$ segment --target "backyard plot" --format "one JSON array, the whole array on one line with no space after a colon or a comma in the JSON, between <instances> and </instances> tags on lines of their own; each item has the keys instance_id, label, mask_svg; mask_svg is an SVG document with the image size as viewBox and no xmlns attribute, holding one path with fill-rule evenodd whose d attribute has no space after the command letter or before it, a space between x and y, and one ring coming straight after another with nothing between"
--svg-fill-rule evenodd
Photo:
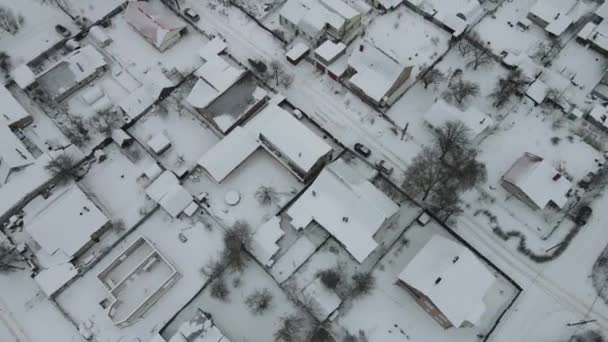
<instances>
[{"instance_id":1,"label":"backyard plot","mask_svg":"<svg viewBox=\"0 0 608 342\"><path fill-rule=\"evenodd\" d=\"M231 226L235 220L243 220L253 227L257 227L274 215L291 199L296 195L303 186L287 169L265 150L258 148L239 166L220 183L216 182L199 168L195 169L191 176L185 181L184 185L193 196L197 197L203 193L208 193L205 197L208 204L210 213L225 225ZM270 201L266 203L261 203L258 195L264 188L268 189ZM236 193L238 198L235 203L229 201L229 193Z\"/></svg>"},{"instance_id":2,"label":"backyard plot","mask_svg":"<svg viewBox=\"0 0 608 342\"><path fill-rule=\"evenodd\" d=\"M182 176L196 165L197 159L219 141L218 136L206 125L198 119L181 104L175 96L169 96L158 106L147 114L128 130L142 145L147 146L152 139L162 134L171 145L160 153L151 152L155 157L165 168L174 172L177 176Z\"/></svg>"},{"instance_id":3,"label":"backyard plot","mask_svg":"<svg viewBox=\"0 0 608 342\"><path fill-rule=\"evenodd\" d=\"M120 338L148 340L154 332L163 326L200 290L207 278L200 270L205 263L220 252L222 233L222 229L217 226L206 228L200 222L192 223L171 220L162 210L158 210L136 229L136 231L121 242L99 263L84 276L69 286L57 299L58 304L73 319L79 324L84 324L100 340L114 340ZM143 313L145 319L119 329L108 315L109 308L104 309L104 305L108 304L108 287L96 277L143 235L163 256L166 261L150 266L151 275L157 280L168 277L174 272L167 266L169 262L180 275L178 279ZM111 269L117 279L133 270L133 262L119 264L129 266ZM142 288L134 283L130 283L136 287L128 287L120 295L135 291L140 295L129 296L129 302L141 295L145 297L152 293L141 292ZM139 260L145 259L144 254L155 255L146 253L145 249L133 255L139 256ZM186 238L186 242L181 242L178 236L181 232ZM102 281L107 281L102 273ZM143 268L147 264L140 264Z\"/></svg>"}]
</instances>

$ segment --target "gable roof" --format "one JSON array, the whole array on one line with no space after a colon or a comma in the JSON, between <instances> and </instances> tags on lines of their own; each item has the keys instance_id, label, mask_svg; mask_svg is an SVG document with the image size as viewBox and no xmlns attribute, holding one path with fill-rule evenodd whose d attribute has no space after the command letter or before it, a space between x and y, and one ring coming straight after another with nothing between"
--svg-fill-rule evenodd
<instances>
[{"instance_id":1,"label":"gable roof","mask_svg":"<svg viewBox=\"0 0 608 342\"><path fill-rule=\"evenodd\" d=\"M538 207L542 209L551 201L561 208L565 205L568 199L566 195L572 187L571 183L545 160L543 158L526 151L511 167L503 176L502 179L516 186L528 196Z\"/></svg>"},{"instance_id":2,"label":"gable roof","mask_svg":"<svg viewBox=\"0 0 608 342\"><path fill-rule=\"evenodd\" d=\"M0 122L0 187L7 182L11 173L16 171L33 163L35 163L33 157L23 144L4 123Z\"/></svg>"},{"instance_id":3,"label":"gable roof","mask_svg":"<svg viewBox=\"0 0 608 342\"><path fill-rule=\"evenodd\" d=\"M287 211L288 216L292 219L291 224L297 229L304 229L314 220L345 246L347 250L357 261L362 262L374 251L377 246L373 236L383 224L397 212L399 207L383 193L372 184L362 175L355 173L344 174L340 169L350 167L343 161L339 159L324 169L313 183Z\"/></svg>"},{"instance_id":4,"label":"gable roof","mask_svg":"<svg viewBox=\"0 0 608 342\"><path fill-rule=\"evenodd\" d=\"M141 35L158 48L162 46L169 33L180 31L186 27L186 24L171 12L169 11L162 13L157 10L149 3L145 1L129 1L126 11L125 18L128 23L138 31Z\"/></svg>"},{"instance_id":5,"label":"gable roof","mask_svg":"<svg viewBox=\"0 0 608 342\"><path fill-rule=\"evenodd\" d=\"M484 297L494 283L496 278L484 264L467 248L461 244L439 235L434 235L430 240L416 255L399 275L399 279L427 296L455 327L461 327L464 322L469 322L473 324L478 324L485 310Z\"/></svg>"}]
</instances>

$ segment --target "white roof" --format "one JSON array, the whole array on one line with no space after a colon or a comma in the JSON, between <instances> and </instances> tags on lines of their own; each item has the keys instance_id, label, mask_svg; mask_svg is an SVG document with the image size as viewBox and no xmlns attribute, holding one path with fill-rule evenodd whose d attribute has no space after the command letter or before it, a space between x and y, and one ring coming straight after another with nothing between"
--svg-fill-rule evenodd
<instances>
[{"instance_id":1,"label":"white roof","mask_svg":"<svg viewBox=\"0 0 608 342\"><path fill-rule=\"evenodd\" d=\"M565 31L574 21L568 14L569 9L572 7L574 1L538 0L529 12L539 18L548 23L547 27L545 28L548 32L559 35Z\"/></svg>"},{"instance_id":2,"label":"white roof","mask_svg":"<svg viewBox=\"0 0 608 342\"><path fill-rule=\"evenodd\" d=\"M179 214L185 210L193 201L192 195L184 188L180 185L175 185L169 189L165 195L160 199L159 203L162 208L169 213L172 217L177 218Z\"/></svg>"},{"instance_id":3,"label":"white roof","mask_svg":"<svg viewBox=\"0 0 608 342\"><path fill-rule=\"evenodd\" d=\"M570 16L566 15L560 15L558 18L553 21L548 25L545 28L546 31L553 34L557 36L561 35L573 22L573 20Z\"/></svg>"},{"instance_id":4,"label":"white roof","mask_svg":"<svg viewBox=\"0 0 608 342\"><path fill-rule=\"evenodd\" d=\"M135 120L145 113L159 98L163 90L175 86L175 84L170 80L157 68L152 69L144 76L143 85L138 88L118 103L119 106L131 120Z\"/></svg>"},{"instance_id":5,"label":"white roof","mask_svg":"<svg viewBox=\"0 0 608 342\"><path fill-rule=\"evenodd\" d=\"M112 38L104 31L104 29L99 26L95 25L96 26L92 26L89 30L89 33L95 41L102 45L106 45L112 42Z\"/></svg>"},{"instance_id":6,"label":"white roof","mask_svg":"<svg viewBox=\"0 0 608 342\"><path fill-rule=\"evenodd\" d=\"M34 163L34 158L19 139L15 136L9 127L0 121L0 188L4 184L8 182L11 173L31 164Z\"/></svg>"},{"instance_id":7,"label":"white roof","mask_svg":"<svg viewBox=\"0 0 608 342\"><path fill-rule=\"evenodd\" d=\"M542 209L551 201L561 208L565 205L568 199L566 195L573 185L562 175L554 181L554 177L559 174L547 161L540 157L526 151L523 156L519 158L503 176L504 180L516 186L528 196L538 207Z\"/></svg>"},{"instance_id":8,"label":"white roof","mask_svg":"<svg viewBox=\"0 0 608 342\"><path fill-rule=\"evenodd\" d=\"M596 9L595 14L600 17L600 18L605 19L608 17L608 2L605 2Z\"/></svg>"},{"instance_id":9,"label":"white roof","mask_svg":"<svg viewBox=\"0 0 608 342\"><path fill-rule=\"evenodd\" d=\"M462 111L446 103L442 100L438 100L424 115L424 120L437 129L449 121L459 121L470 131L472 140L494 124L494 121L474 107L469 107L466 111Z\"/></svg>"},{"instance_id":10,"label":"white roof","mask_svg":"<svg viewBox=\"0 0 608 342\"><path fill-rule=\"evenodd\" d=\"M217 143L200 158L198 163L216 182L220 183L235 169L246 159L260 146L255 136L242 127L236 126L230 133Z\"/></svg>"},{"instance_id":11,"label":"white roof","mask_svg":"<svg viewBox=\"0 0 608 342\"><path fill-rule=\"evenodd\" d=\"M0 102L2 105L0 108L0 122L6 123L6 125L11 126L25 120L31 120L31 116L24 108L12 95L9 91L4 85L0 85Z\"/></svg>"},{"instance_id":12,"label":"white roof","mask_svg":"<svg viewBox=\"0 0 608 342\"><path fill-rule=\"evenodd\" d=\"M305 54L310 50L310 47L306 44L302 42L297 42L286 54L287 59L296 60L301 57Z\"/></svg>"},{"instance_id":13,"label":"white roof","mask_svg":"<svg viewBox=\"0 0 608 342\"><path fill-rule=\"evenodd\" d=\"M371 44L364 43L364 48L362 52L357 47L348 59L348 65L358 72L349 79L350 83L363 91L367 95L379 103L385 97L398 78L408 67L401 64L395 59Z\"/></svg>"},{"instance_id":14,"label":"white roof","mask_svg":"<svg viewBox=\"0 0 608 342\"><path fill-rule=\"evenodd\" d=\"M113 141L117 144L122 147L126 142L131 141L133 140L131 136L128 134L122 129L113 129L111 133L111 137Z\"/></svg>"},{"instance_id":15,"label":"white roof","mask_svg":"<svg viewBox=\"0 0 608 342\"><path fill-rule=\"evenodd\" d=\"M550 89L548 85L541 80L537 79L530 85L526 91L526 95L531 98L534 102L538 104L542 103L545 99Z\"/></svg>"},{"instance_id":16,"label":"white roof","mask_svg":"<svg viewBox=\"0 0 608 342\"><path fill-rule=\"evenodd\" d=\"M316 163L323 157L332 152L332 147L288 112L276 105L270 104L259 113L247 124L246 128L257 136L261 135L282 153L286 157L294 163L305 172L309 172Z\"/></svg>"},{"instance_id":17,"label":"white roof","mask_svg":"<svg viewBox=\"0 0 608 342\"><path fill-rule=\"evenodd\" d=\"M345 246L348 251L357 261L362 262L375 250L377 244L373 236L398 210L398 206L366 179L362 176L357 177L355 172L348 173L340 172L340 168L350 168L345 162L339 159L324 169L312 184L288 210L287 214L292 218L291 224L297 229L304 229L314 220Z\"/></svg>"},{"instance_id":18,"label":"white roof","mask_svg":"<svg viewBox=\"0 0 608 342\"><path fill-rule=\"evenodd\" d=\"M28 66L28 65L24 63L16 67L12 72L12 77L19 87L23 89L27 88L29 86L36 81L36 76L32 70Z\"/></svg>"},{"instance_id":19,"label":"white roof","mask_svg":"<svg viewBox=\"0 0 608 342\"><path fill-rule=\"evenodd\" d=\"M314 303L314 309L311 310L313 314L318 321L322 322L339 307L342 301L335 291L329 289L322 283L320 278L317 278L302 290L302 294L307 299Z\"/></svg>"},{"instance_id":20,"label":"white roof","mask_svg":"<svg viewBox=\"0 0 608 342\"><path fill-rule=\"evenodd\" d=\"M91 237L107 224L109 220L84 193L78 186L73 185L59 193L45 199L40 196L28 204L25 209L24 225L26 230L45 252L51 255L57 253L61 253L70 260L76 253L91 241Z\"/></svg>"},{"instance_id":21,"label":"white roof","mask_svg":"<svg viewBox=\"0 0 608 342\"><path fill-rule=\"evenodd\" d=\"M252 253L260 263L267 266L271 263L271 259L278 251L280 249L276 242L286 233L280 228L280 217L274 216L257 228L252 238Z\"/></svg>"},{"instance_id":22,"label":"white roof","mask_svg":"<svg viewBox=\"0 0 608 342\"><path fill-rule=\"evenodd\" d=\"M596 122L604 127L608 128L608 110L604 107L600 105L596 105L589 113L589 116L593 118Z\"/></svg>"},{"instance_id":23,"label":"white roof","mask_svg":"<svg viewBox=\"0 0 608 342\"><path fill-rule=\"evenodd\" d=\"M64 61L68 62L69 67L75 77L77 82L84 80L99 69L107 64L102 54L98 52L98 50L91 45L87 45L72 52L63 58ZM55 66L61 63L60 60ZM51 70L54 66L48 69Z\"/></svg>"},{"instance_id":24,"label":"white roof","mask_svg":"<svg viewBox=\"0 0 608 342\"><path fill-rule=\"evenodd\" d=\"M52 296L78 274L78 272L72 263L67 262L51 266L39 272L34 279L42 290L48 297Z\"/></svg>"},{"instance_id":25,"label":"white roof","mask_svg":"<svg viewBox=\"0 0 608 342\"><path fill-rule=\"evenodd\" d=\"M192 203L193 199L192 195L179 184L179 181L175 175L170 171L164 171L157 179L146 188L145 192L151 199L160 204L162 208L166 210L171 216L176 218L185 209Z\"/></svg>"},{"instance_id":26,"label":"white roof","mask_svg":"<svg viewBox=\"0 0 608 342\"><path fill-rule=\"evenodd\" d=\"M281 9L280 15L290 22L298 26L303 31L310 35L315 36L328 25L338 30L340 30L346 21L360 15L358 11L340 0L288 0Z\"/></svg>"},{"instance_id":27,"label":"white roof","mask_svg":"<svg viewBox=\"0 0 608 342\"><path fill-rule=\"evenodd\" d=\"M325 7L340 15L342 17L346 19L351 19L361 14L352 7L341 0L320 0L320 3Z\"/></svg>"},{"instance_id":28,"label":"white roof","mask_svg":"<svg viewBox=\"0 0 608 342\"><path fill-rule=\"evenodd\" d=\"M331 40L327 40L314 50L315 54L316 54L324 60L331 63L338 55L344 52L346 48L345 44L341 42L335 43Z\"/></svg>"},{"instance_id":29,"label":"white roof","mask_svg":"<svg viewBox=\"0 0 608 342\"><path fill-rule=\"evenodd\" d=\"M464 322L469 322L473 324L478 324L486 309L484 297L496 280L495 276L490 271L471 251L461 244L439 235L434 235L430 240L416 255L399 275L399 279L427 296L455 327L461 327Z\"/></svg>"},{"instance_id":30,"label":"white roof","mask_svg":"<svg viewBox=\"0 0 608 342\"><path fill-rule=\"evenodd\" d=\"M126 21L131 25L147 40L158 48L162 47L165 42L171 38L172 34L185 28L186 24L169 10L163 11L159 11L151 4L145 1L129 1L125 14Z\"/></svg>"},{"instance_id":31,"label":"white roof","mask_svg":"<svg viewBox=\"0 0 608 342\"><path fill-rule=\"evenodd\" d=\"M151 137L153 138L148 140L147 144L152 150L154 152L157 154L164 152L167 148L171 146L171 142L166 136L163 131L158 133Z\"/></svg>"},{"instance_id":32,"label":"white roof","mask_svg":"<svg viewBox=\"0 0 608 342\"><path fill-rule=\"evenodd\" d=\"M219 37L215 37L199 49L198 53L200 57L206 60L214 57L226 51L227 45L225 41Z\"/></svg>"}]
</instances>

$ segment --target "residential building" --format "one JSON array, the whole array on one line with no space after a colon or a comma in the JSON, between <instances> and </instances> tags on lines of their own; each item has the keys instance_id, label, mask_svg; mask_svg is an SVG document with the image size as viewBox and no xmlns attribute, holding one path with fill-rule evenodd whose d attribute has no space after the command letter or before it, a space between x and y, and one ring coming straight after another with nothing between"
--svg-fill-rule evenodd
<instances>
[{"instance_id":1,"label":"residential building","mask_svg":"<svg viewBox=\"0 0 608 342\"><path fill-rule=\"evenodd\" d=\"M280 23L284 26L294 31L298 35L305 37L315 47L321 42L326 35L336 40L341 40L350 35L361 26L361 13L340 0L288 0L282 8L279 14Z\"/></svg>"},{"instance_id":2,"label":"residential building","mask_svg":"<svg viewBox=\"0 0 608 342\"><path fill-rule=\"evenodd\" d=\"M406 90L405 83L409 78L413 67L404 65L384 51L369 43L363 43L351 55L348 60L348 66L347 75L351 75L347 83L351 89L364 99L364 100L377 107L384 107L389 106L397 100Z\"/></svg>"},{"instance_id":3,"label":"residential building","mask_svg":"<svg viewBox=\"0 0 608 342\"><path fill-rule=\"evenodd\" d=\"M568 200L568 194L572 187L571 182L544 159L530 152L525 152L510 168L501 178L501 185L509 192L535 210L542 209L550 205L560 208L564 207Z\"/></svg>"},{"instance_id":4,"label":"residential building","mask_svg":"<svg viewBox=\"0 0 608 342\"><path fill-rule=\"evenodd\" d=\"M432 0L403 0L404 4L434 23L447 31L455 37L458 37L465 32L467 28L476 23L483 17L485 11L478 0L452 0L449 2L454 2L458 1L458 11L450 10L444 8L440 6L436 6L436 1Z\"/></svg>"},{"instance_id":5,"label":"residential building","mask_svg":"<svg viewBox=\"0 0 608 342\"><path fill-rule=\"evenodd\" d=\"M9 181L11 175L20 171L33 164L36 161L23 144L13 133L7 125L0 121L0 188Z\"/></svg>"},{"instance_id":6,"label":"residential building","mask_svg":"<svg viewBox=\"0 0 608 342\"><path fill-rule=\"evenodd\" d=\"M548 33L554 36L558 37L575 22L574 18L570 15L570 11L575 7L577 1L573 0L538 0L528 13L527 18L542 28Z\"/></svg>"},{"instance_id":7,"label":"residential building","mask_svg":"<svg viewBox=\"0 0 608 342\"><path fill-rule=\"evenodd\" d=\"M25 230L45 253L69 261L77 257L87 250L102 233L111 225L110 220L105 215L87 196L77 185L70 185L65 188L57 189L49 197L37 196L24 207L24 224ZM40 248L32 248L36 250Z\"/></svg>"},{"instance_id":8,"label":"residential building","mask_svg":"<svg viewBox=\"0 0 608 342\"><path fill-rule=\"evenodd\" d=\"M482 319L486 310L485 297L496 280L494 274L467 248L461 244L448 238L438 235L434 235L413 258L399 275L398 284L406 288L416 301L444 330L453 327L459 328L477 325Z\"/></svg>"},{"instance_id":9,"label":"residential building","mask_svg":"<svg viewBox=\"0 0 608 342\"><path fill-rule=\"evenodd\" d=\"M13 96L10 92L4 85L0 85L0 103L2 103L2 108L0 108L0 124L6 124L10 128L14 129L23 128L30 124L33 120L32 116L24 108Z\"/></svg>"},{"instance_id":10,"label":"residential building","mask_svg":"<svg viewBox=\"0 0 608 342\"><path fill-rule=\"evenodd\" d=\"M367 0L368 3L373 7L380 10L387 11L393 10L403 3L404 0Z\"/></svg>"},{"instance_id":11,"label":"residential building","mask_svg":"<svg viewBox=\"0 0 608 342\"><path fill-rule=\"evenodd\" d=\"M390 226L397 219L399 207L388 197L371 183L366 177L339 158L333 163L324 168L319 175L306 191L300 196L286 212L291 220L291 225L298 230L306 229L313 221L322 227L338 241L359 263L363 263L376 248L378 244L374 239L377 232L383 228Z\"/></svg>"},{"instance_id":12,"label":"residential building","mask_svg":"<svg viewBox=\"0 0 608 342\"><path fill-rule=\"evenodd\" d=\"M181 20L177 16L167 9L162 11L154 7L154 4L146 1L129 1L125 14L125 20L149 42L160 51L163 52L176 43L186 33L187 27L186 23Z\"/></svg>"}]
</instances>

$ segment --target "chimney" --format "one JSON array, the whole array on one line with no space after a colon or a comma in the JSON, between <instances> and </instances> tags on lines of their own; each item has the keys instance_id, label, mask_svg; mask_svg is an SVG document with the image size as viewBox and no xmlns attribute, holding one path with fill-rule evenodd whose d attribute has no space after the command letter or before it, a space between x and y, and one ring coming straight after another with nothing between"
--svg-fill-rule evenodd
<instances>
[{"instance_id":1,"label":"chimney","mask_svg":"<svg viewBox=\"0 0 608 342\"><path fill-rule=\"evenodd\" d=\"M561 174L560 173L556 173L553 178L553 181L556 181L560 179L561 178Z\"/></svg>"}]
</instances>

